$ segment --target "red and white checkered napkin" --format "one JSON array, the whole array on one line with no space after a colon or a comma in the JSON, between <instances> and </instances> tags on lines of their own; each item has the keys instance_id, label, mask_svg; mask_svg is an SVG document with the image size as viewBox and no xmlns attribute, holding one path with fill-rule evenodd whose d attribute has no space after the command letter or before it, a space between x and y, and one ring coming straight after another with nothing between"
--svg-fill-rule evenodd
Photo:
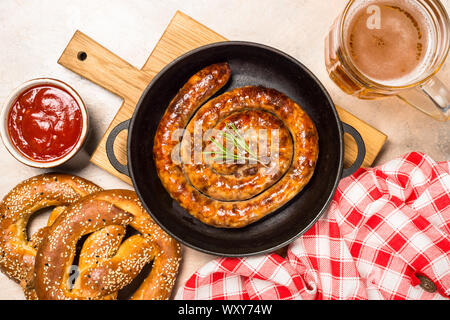
<instances>
[{"instance_id":1,"label":"red and white checkered napkin","mask_svg":"<svg viewBox=\"0 0 450 320\"><path fill-rule=\"evenodd\" d=\"M327 213L306 233L290 245L286 259L276 254L272 254L243 258L224 258L213 260L195 273L176 294L176 299L387 299L450 299L450 162L436 163L426 155L414 152L375 168L361 169L352 176L342 180ZM434 293L426 292L419 284L418 275L427 277L437 289Z\"/></svg>"}]
</instances>

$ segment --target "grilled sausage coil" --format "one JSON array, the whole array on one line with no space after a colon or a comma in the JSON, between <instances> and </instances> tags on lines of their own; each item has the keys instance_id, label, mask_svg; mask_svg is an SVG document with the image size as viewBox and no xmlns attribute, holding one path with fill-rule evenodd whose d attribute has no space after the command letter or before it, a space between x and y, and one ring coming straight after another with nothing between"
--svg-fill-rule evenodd
<instances>
[{"instance_id":1,"label":"grilled sausage coil","mask_svg":"<svg viewBox=\"0 0 450 320\"><path fill-rule=\"evenodd\" d=\"M312 177L318 156L318 134L313 122L300 106L284 94L274 89L252 86L234 89L206 102L230 80L231 71L227 63L220 63L206 67L190 78L170 103L160 122L155 137L153 152L156 168L161 182L171 196L193 216L205 223L216 227L229 228L238 228L246 226L277 210L300 192ZM196 126L204 133L211 129L224 130L230 123L239 130L252 129L278 130L279 156L277 165L270 162L267 166L260 163L230 164L224 163L220 164L204 161L200 163L193 158L197 147L194 141ZM202 150L207 150L211 142L204 138L201 144ZM174 134L179 130L186 130L180 139L174 139Z\"/></svg>"}]
</instances>

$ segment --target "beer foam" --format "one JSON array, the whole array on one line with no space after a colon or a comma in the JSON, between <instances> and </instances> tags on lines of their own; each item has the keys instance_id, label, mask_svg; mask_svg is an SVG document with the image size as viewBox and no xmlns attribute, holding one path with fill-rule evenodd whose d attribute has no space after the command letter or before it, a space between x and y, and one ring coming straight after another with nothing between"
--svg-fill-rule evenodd
<instances>
[{"instance_id":1,"label":"beer foam","mask_svg":"<svg viewBox=\"0 0 450 320\"><path fill-rule=\"evenodd\" d=\"M424 33L423 38L426 39L425 51L421 53L423 56L417 66L410 72L403 76L390 79L381 79L384 77L372 77L361 70L359 71L373 81L386 86L405 86L415 82L420 81L427 68L432 64L433 54L436 48L435 44L436 40L436 33L432 22L433 20L424 7L418 1L406 0L362 0L360 1L356 1L348 10L343 28L345 37L349 37L352 32L349 30L360 13L370 5L389 6L393 6L401 8L418 20L417 24L421 27L420 31ZM347 39L344 38L344 42L347 43ZM375 64L372 68L376 68Z\"/></svg>"}]
</instances>

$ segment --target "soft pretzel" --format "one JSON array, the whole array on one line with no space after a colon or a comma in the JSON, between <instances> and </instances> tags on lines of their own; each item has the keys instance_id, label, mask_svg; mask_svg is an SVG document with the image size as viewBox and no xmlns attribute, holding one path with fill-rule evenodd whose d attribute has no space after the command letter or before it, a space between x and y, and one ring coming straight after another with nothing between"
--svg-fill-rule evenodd
<instances>
[{"instance_id":1,"label":"soft pretzel","mask_svg":"<svg viewBox=\"0 0 450 320\"><path fill-rule=\"evenodd\" d=\"M35 289L39 299L103 299L112 297L136 277L147 263L153 261L152 270L134 294L131 299L169 299L176 277L180 259L180 245L155 223L144 209L133 191L125 190L108 190L89 195L66 209L49 228L42 241L37 254L35 268ZM84 243L79 260L79 275L71 289L68 284L70 271L75 255L76 245L80 238L87 234L91 234ZM124 231L127 224L139 232L122 242Z\"/></svg>"},{"instance_id":2,"label":"soft pretzel","mask_svg":"<svg viewBox=\"0 0 450 320\"><path fill-rule=\"evenodd\" d=\"M49 226L65 208L65 206L72 204L84 196L102 190L97 185L79 177L63 174L43 174L24 181L18 185L8 193L0 204L0 269L12 279L20 283L24 290L27 298L32 299L36 297L32 288L35 258L38 246L48 227L42 228L33 235L30 240L27 239L26 228L28 220L32 214L43 208L57 206L51 213L48 223Z\"/></svg>"},{"instance_id":3,"label":"soft pretzel","mask_svg":"<svg viewBox=\"0 0 450 320\"><path fill-rule=\"evenodd\" d=\"M304 110L295 102L284 94L274 89L255 86L237 88L222 94L203 104L207 100L227 83L231 75L231 71L227 63L219 63L204 68L189 79L170 103L160 122L155 137L153 152L156 168L161 182L171 196L194 217L207 224L223 228L241 228L262 218L283 206L300 192L312 177L318 157L318 133L313 122ZM266 166L260 163L250 164L225 163L221 164L196 161L195 131L198 125L204 134L213 129L223 132L231 124L237 130L262 130L279 132L278 162L273 160ZM213 143L204 137L201 141L201 150L207 150ZM174 135L184 129L183 139L175 139ZM173 156L179 154L179 159Z\"/></svg>"}]
</instances>

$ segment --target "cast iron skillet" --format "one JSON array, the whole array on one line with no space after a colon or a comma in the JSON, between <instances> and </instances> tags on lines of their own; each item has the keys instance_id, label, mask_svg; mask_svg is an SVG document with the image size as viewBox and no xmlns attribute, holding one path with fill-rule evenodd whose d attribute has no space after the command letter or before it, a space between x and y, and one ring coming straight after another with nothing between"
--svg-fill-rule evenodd
<instances>
[{"instance_id":1,"label":"cast iron skillet","mask_svg":"<svg viewBox=\"0 0 450 320\"><path fill-rule=\"evenodd\" d=\"M350 175L360 167L365 156L364 142L358 132L351 126L341 123L331 98L316 77L300 62L280 51L260 44L234 41L216 43L202 47L187 53L171 63L156 76L143 93L132 118L120 124L112 130L107 140L106 151L111 164L120 172L130 176L136 191L145 208L159 225L168 233L185 245L210 254L226 256L247 256L272 251L286 245L308 230L323 213L331 201L341 177ZM204 67L217 62L228 62L232 71L232 76L228 84L218 94L234 88L249 85L259 85L276 89L286 94L300 105L309 115L316 125L319 135L319 157L312 180L299 194L279 210L244 228L238 229L221 229L204 224L190 215L173 200L163 187L156 172L152 151L154 139L158 124L171 100L190 77ZM358 145L358 158L348 170L343 168L344 145L343 132L351 133ZM118 133L128 128L128 144L127 148L128 164L124 165L118 162L113 151L113 145Z\"/></svg>"}]
</instances>

